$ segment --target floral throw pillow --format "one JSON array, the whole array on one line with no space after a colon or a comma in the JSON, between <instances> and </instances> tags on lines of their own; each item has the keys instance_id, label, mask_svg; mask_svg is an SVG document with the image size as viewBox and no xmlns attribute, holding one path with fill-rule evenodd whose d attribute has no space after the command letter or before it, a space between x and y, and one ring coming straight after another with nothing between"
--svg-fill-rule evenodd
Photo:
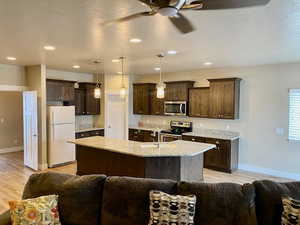
<instances>
[{"instance_id":1,"label":"floral throw pillow","mask_svg":"<svg viewBox=\"0 0 300 225\"><path fill-rule=\"evenodd\" d=\"M282 198L283 208L284 210L282 214L282 225L300 225L300 201L292 198L288 196L283 196Z\"/></svg>"},{"instance_id":2,"label":"floral throw pillow","mask_svg":"<svg viewBox=\"0 0 300 225\"><path fill-rule=\"evenodd\" d=\"M148 225L194 225L194 219L196 204L196 196L192 195L193 196L170 195L160 191L150 191L150 220Z\"/></svg>"},{"instance_id":3,"label":"floral throw pillow","mask_svg":"<svg viewBox=\"0 0 300 225\"><path fill-rule=\"evenodd\" d=\"M48 196L44 196L33 199L29 199L20 201L9 201L10 211L11 215L12 225L61 225L59 218L58 207L57 208L58 200L58 195L50 195Z\"/></svg>"}]
</instances>

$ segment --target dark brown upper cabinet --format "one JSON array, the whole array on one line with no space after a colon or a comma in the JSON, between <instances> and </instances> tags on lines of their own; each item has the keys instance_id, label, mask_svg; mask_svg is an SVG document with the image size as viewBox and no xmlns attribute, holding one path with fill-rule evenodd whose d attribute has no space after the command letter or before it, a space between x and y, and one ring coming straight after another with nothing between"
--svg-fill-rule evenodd
<instances>
[{"instance_id":1,"label":"dark brown upper cabinet","mask_svg":"<svg viewBox=\"0 0 300 225\"><path fill-rule=\"evenodd\" d=\"M165 82L166 84L166 90L165 97L165 101L188 101L189 92L189 88L192 88L195 82L193 81L175 81L171 82Z\"/></svg>"},{"instance_id":2,"label":"dark brown upper cabinet","mask_svg":"<svg viewBox=\"0 0 300 225\"><path fill-rule=\"evenodd\" d=\"M240 83L241 79L237 78L225 78L223 79L209 79L210 85L210 99L209 97L210 105L210 109L209 113L211 118L222 119L239 119L239 109L240 87Z\"/></svg>"},{"instance_id":3,"label":"dark brown upper cabinet","mask_svg":"<svg viewBox=\"0 0 300 225\"><path fill-rule=\"evenodd\" d=\"M98 99L94 98L94 90L97 84L93 83L80 83L79 85L79 89L75 89L75 97L76 95L75 102L75 107L76 115L97 115L101 113L100 106L100 99Z\"/></svg>"},{"instance_id":4,"label":"dark brown upper cabinet","mask_svg":"<svg viewBox=\"0 0 300 225\"><path fill-rule=\"evenodd\" d=\"M151 113L151 96L156 86L155 84L151 83L135 83L137 84L133 84L133 114L150 115Z\"/></svg>"},{"instance_id":5,"label":"dark brown upper cabinet","mask_svg":"<svg viewBox=\"0 0 300 225\"><path fill-rule=\"evenodd\" d=\"M47 97L47 101L62 101L72 103L74 103L75 97L74 83L73 81L55 80L51 79L47 79L46 82Z\"/></svg>"},{"instance_id":6,"label":"dark brown upper cabinet","mask_svg":"<svg viewBox=\"0 0 300 225\"><path fill-rule=\"evenodd\" d=\"M157 98L157 92L156 88L152 90L151 95L151 101L150 105L151 111L151 115L164 115L164 99L161 99Z\"/></svg>"},{"instance_id":7,"label":"dark brown upper cabinet","mask_svg":"<svg viewBox=\"0 0 300 225\"><path fill-rule=\"evenodd\" d=\"M194 117L209 118L209 108L210 100L209 102L210 91L209 87L200 87L198 88L190 88L189 91L189 116Z\"/></svg>"}]
</instances>

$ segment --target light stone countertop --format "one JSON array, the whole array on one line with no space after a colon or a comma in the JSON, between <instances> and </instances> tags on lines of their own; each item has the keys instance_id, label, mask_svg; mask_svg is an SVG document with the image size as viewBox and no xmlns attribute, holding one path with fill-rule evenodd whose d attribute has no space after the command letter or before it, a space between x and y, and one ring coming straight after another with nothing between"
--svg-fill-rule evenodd
<instances>
[{"instance_id":1,"label":"light stone countertop","mask_svg":"<svg viewBox=\"0 0 300 225\"><path fill-rule=\"evenodd\" d=\"M94 127L90 128L88 128L76 129L75 133L76 131L76 133L85 132L99 130L104 130L104 128Z\"/></svg>"},{"instance_id":2,"label":"light stone countertop","mask_svg":"<svg viewBox=\"0 0 300 225\"><path fill-rule=\"evenodd\" d=\"M196 129L192 132L182 134L188 136L202 137L219 139L226 140L235 140L240 138L240 136L238 132L227 131L211 129Z\"/></svg>"},{"instance_id":3,"label":"light stone countertop","mask_svg":"<svg viewBox=\"0 0 300 225\"><path fill-rule=\"evenodd\" d=\"M160 148L153 145L155 143L146 143L131 141L116 139L102 137L96 136L98 137L91 137L85 138L69 141L71 143L82 146L89 147L101 150L105 150L113 152L120 153L127 155L132 155L140 157L178 157L195 156L203 153L207 151L215 148L216 146L212 144L200 143L179 140L174 142L166 143L160 143Z\"/></svg>"},{"instance_id":4,"label":"light stone countertop","mask_svg":"<svg viewBox=\"0 0 300 225\"><path fill-rule=\"evenodd\" d=\"M169 129L167 128L161 128L147 127L143 127L131 125L129 125L129 129L135 129L140 130L153 131L160 132L158 131Z\"/></svg>"}]
</instances>

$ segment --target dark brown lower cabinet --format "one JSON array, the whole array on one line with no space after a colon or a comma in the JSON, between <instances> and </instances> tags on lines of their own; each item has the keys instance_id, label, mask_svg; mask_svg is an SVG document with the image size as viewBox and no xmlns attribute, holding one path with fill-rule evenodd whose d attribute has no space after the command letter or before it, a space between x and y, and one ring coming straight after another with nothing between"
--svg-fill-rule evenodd
<instances>
[{"instance_id":1,"label":"dark brown lower cabinet","mask_svg":"<svg viewBox=\"0 0 300 225\"><path fill-rule=\"evenodd\" d=\"M99 136L104 136L104 129L98 129L100 130L96 130L90 131L80 132L76 133L76 139L84 138L88 137Z\"/></svg>"},{"instance_id":2,"label":"dark brown lower cabinet","mask_svg":"<svg viewBox=\"0 0 300 225\"><path fill-rule=\"evenodd\" d=\"M137 129L129 129L129 140L133 141L142 142L157 142L158 140L158 134L156 131L155 133L152 131Z\"/></svg>"},{"instance_id":3,"label":"dark brown lower cabinet","mask_svg":"<svg viewBox=\"0 0 300 225\"><path fill-rule=\"evenodd\" d=\"M207 143L216 145L216 148L208 151L204 153L204 167L207 168L215 170L230 173L238 169L238 159L239 143L239 139L233 140L225 140L210 138L199 137L189 136L183 136L183 140Z\"/></svg>"}]
</instances>

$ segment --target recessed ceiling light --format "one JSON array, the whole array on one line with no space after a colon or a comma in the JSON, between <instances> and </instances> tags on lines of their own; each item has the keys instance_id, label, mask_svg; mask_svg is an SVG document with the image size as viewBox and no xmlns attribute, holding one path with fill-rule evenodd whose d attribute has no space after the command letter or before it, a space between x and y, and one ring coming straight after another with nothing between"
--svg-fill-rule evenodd
<instances>
[{"instance_id":1,"label":"recessed ceiling light","mask_svg":"<svg viewBox=\"0 0 300 225\"><path fill-rule=\"evenodd\" d=\"M214 63L210 62L205 62L204 65L206 66L210 66Z\"/></svg>"},{"instance_id":2,"label":"recessed ceiling light","mask_svg":"<svg viewBox=\"0 0 300 225\"><path fill-rule=\"evenodd\" d=\"M121 61L118 59L113 59L112 61L113 63L117 63Z\"/></svg>"},{"instance_id":3,"label":"recessed ceiling light","mask_svg":"<svg viewBox=\"0 0 300 225\"><path fill-rule=\"evenodd\" d=\"M79 69L80 67L80 65L73 65L74 70L75 69Z\"/></svg>"},{"instance_id":4,"label":"recessed ceiling light","mask_svg":"<svg viewBox=\"0 0 300 225\"><path fill-rule=\"evenodd\" d=\"M159 67L155 67L154 70L156 71L160 71L162 69Z\"/></svg>"},{"instance_id":5,"label":"recessed ceiling light","mask_svg":"<svg viewBox=\"0 0 300 225\"><path fill-rule=\"evenodd\" d=\"M43 49L50 51L54 51L56 48L53 46L47 45L43 47L45 48Z\"/></svg>"},{"instance_id":6,"label":"recessed ceiling light","mask_svg":"<svg viewBox=\"0 0 300 225\"><path fill-rule=\"evenodd\" d=\"M130 39L130 42L133 43L138 43L142 42L142 40L137 38Z\"/></svg>"},{"instance_id":7,"label":"recessed ceiling light","mask_svg":"<svg viewBox=\"0 0 300 225\"><path fill-rule=\"evenodd\" d=\"M176 55L177 53L177 51L173 50L169 50L167 53L170 55Z\"/></svg>"},{"instance_id":8,"label":"recessed ceiling light","mask_svg":"<svg viewBox=\"0 0 300 225\"><path fill-rule=\"evenodd\" d=\"M122 74L122 72L117 72L118 74Z\"/></svg>"},{"instance_id":9,"label":"recessed ceiling light","mask_svg":"<svg viewBox=\"0 0 300 225\"><path fill-rule=\"evenodd\" d=\"M17 59L15 57L11 57L9 56L5 58L10 61L15 61Z\"/></svg>"}]
</instances>

